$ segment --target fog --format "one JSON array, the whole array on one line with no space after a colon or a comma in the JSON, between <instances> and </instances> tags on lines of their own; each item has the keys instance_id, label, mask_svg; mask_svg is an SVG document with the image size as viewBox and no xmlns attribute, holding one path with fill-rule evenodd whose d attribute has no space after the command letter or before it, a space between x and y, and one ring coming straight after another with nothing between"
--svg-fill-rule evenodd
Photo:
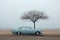
<instances>
[{"instance_id":1,"label":"fog","mask_svg":"<svg viewBox=\"0 0 60 40\"><path fill-rule=\"evenodd\" d=\"M48 15L48 19L44 20L41 19L36 22L36 28L43 29L59 29L60 27L60 0L0 0L0 29L12 29L24 26L29 26L33 28L33 23L32 22L28 20L24 20L20 19L21 17L24 13L24 12L28 12L30 10L39 10L45 12L46 15Z\"/></svg>"}]
</instances>

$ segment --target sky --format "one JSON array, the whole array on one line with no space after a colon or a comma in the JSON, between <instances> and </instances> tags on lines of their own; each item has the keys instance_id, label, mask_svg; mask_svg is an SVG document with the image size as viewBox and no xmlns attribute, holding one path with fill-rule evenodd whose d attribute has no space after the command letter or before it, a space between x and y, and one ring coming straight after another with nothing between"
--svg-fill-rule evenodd
<instances>
[{"instance_id":1,"label":"sky","mask_svg":"<svg viewBox=\"0 0 60 40\"><path fill-rule=\"evenodd\" d=\"M21 17L24 13L24 12L28 12L30 10L37 10L45 12L46 15L48 15L48 19L42 20L43 19L39 19L36 23L36 28L41 29L60 29L60 0L0 0L0 29L11 29L18 28L24 26L28 26L33 28L33 23L29 20L22 20Z\"/></svg>"}]
</instances>

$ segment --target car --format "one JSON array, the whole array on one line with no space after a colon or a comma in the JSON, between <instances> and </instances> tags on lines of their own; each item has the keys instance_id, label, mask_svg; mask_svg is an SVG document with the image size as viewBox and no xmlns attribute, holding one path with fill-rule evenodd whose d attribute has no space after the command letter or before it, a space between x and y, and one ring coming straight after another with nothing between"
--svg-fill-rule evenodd
<instances>
[{"instance_id":1,"label":"car","mask_svg":"<svg viewBox=\"0 0 60 40\"><path fill-rule=\"evenodd\" d=\"M30 27L20 27L20 28L13 30L12 31L13 34L21 35L22 34L33 34L38 35L42 33L42 30L34 29L33 29Z\"/></svg>"}]
</instances>

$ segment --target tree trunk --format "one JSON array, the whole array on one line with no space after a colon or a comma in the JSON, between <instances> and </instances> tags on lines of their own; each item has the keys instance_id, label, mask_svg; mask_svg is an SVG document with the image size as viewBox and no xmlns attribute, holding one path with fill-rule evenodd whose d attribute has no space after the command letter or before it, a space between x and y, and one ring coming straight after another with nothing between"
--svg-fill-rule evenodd
<instances>
[{"instance_id":1,"label":"tree trunk","mask_svg":"<svg viewBox=\"0 0 60 40\"><path fill-rule=\"evenodd\" d=\"M34 30L35 28L35 21L34 23Z\"/></svg>"}]
</instances>

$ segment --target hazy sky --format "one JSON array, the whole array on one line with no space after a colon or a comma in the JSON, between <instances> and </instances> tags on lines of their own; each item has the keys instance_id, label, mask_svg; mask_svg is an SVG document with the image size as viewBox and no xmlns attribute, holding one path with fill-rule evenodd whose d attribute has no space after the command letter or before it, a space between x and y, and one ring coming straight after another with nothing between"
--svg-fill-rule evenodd
<instances>
[{"instance_id":1,"label":"hazy sky","mask_svg":"<svg viewBox=\"0 0 60 40\"><path fill-rule=\"evenodd\" d=\"M60 28L60 0L0 0L0 29L10 29L17 28L23 26L31 26L33 29L33 23L32 22L27 20L27 21L19 19L19 17L21 17L25 11L28 12L30 10L39 10L44 11L47 16L48 14L49 19L45 20L41 20L41 19L36 22L36 28L43 29L55 29Z\"/></svg>"}]
</instances>

